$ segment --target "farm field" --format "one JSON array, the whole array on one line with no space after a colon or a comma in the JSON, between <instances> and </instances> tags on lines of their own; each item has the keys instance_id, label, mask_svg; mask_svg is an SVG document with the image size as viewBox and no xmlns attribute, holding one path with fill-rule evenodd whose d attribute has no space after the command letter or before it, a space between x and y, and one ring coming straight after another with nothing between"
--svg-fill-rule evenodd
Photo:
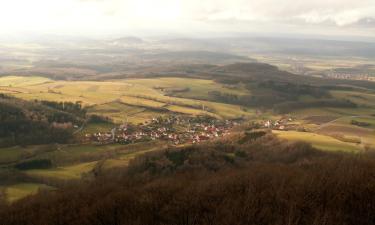
<instances>
[{"instance_id":1,"label":"farm field","mask_svg":"<svg viewBox=\"0 0 375 225\"><path fill-rule=\"evenodd\" d=\"M125 121L137 123L143 122L156 116L168 113L176 113L192 115L210 115L219 118L225 118L248 117L254 113L249 109L245 109L239 106L214 102L210 101L209 91L219 90L224 93L250 94L244 87L234 88L229 88L210 80L175 78L145 79L134 79L98 82L96 81L55 81L39 77L21 77L9 76L0 78L0 92L7 93L26 100L39 100L80 102L89 108L89 113L93 113L105 116L113 119L117 124Z\"/></svg>"},{"instance_id":2,"label":"farm field","mask_svg":"<svg viewBox=\"0 0 375 225\"><path fill-rule=\"evenodd\" d=\"M313 133L331 137L337 140L347 143L356 143L363 149L375 146L375 118L372 113L372 109L366 108L356 110L354 109L321 108L313 108L311 109L307 109L294 112L292 115L300 121L308 132L307 134ZM364 123L366 123L366 126L360 126L352 124L353 121ZM311 141L308 137L305 141Z\"/></svg>"},{"instance_id":3,"label":"farm field","mask_svg":"<svg viewBox=\"0 0 375 225\"><path fill-rule=\"evenodd\" d=\"M333 151L340 151L356 153L361 151L363 150L362 146L361 146L357 144L344 142L336 139L332 137L313 133L306 132L288 131L273 131L276 135L283 139L285 139L291 141L303 141L311 143L313 146L317 148L322 150Z\"/></svg>"}]
</instances>

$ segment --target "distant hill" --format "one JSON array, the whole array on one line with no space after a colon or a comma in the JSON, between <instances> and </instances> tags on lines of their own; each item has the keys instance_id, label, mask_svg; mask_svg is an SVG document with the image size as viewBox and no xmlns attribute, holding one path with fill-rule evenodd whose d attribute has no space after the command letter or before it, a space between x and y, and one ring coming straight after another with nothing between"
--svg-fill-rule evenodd
<instances>
[{"instance_id":1,"label":"distant hill","mask_svg":"<svg viewBox=\"0 0 375 225\"><path fill-rule=\"evenodd\" d=\"M243 56L236 55L224 52L200 51L170 51L166 52L151 54L146 54L141 57L149 60L162 61L187 63L208 63L219 64L223 63L246 62L255 62L255 60L247 57Z\"/></svg>"},{"instance_id":2,"label":"distant hill","mask_svg":"<svg viewBox=\"0 0 375 225\"><path fill-rule=\"evenodd\" d=\"M375 90L375 82L371 82L359 80L353 80L335 79L315 77L309 76L299 75L295 74L285 71L279 69L275 66L263 63L235 63L232 64L210 68L207 72L211 75L222 76L228 79L239 80L243 81L247 80L258 81L265 81L271 80L281 82L286 82L298 84L305 84L317 86L348 86L364 88Z\"/></svg>"}]
</instances>

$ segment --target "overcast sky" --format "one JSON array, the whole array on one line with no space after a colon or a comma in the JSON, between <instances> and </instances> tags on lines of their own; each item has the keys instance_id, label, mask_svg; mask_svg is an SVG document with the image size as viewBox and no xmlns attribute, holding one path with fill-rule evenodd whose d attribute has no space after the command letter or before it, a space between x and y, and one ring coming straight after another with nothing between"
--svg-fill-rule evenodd
<instances>
[{"instance_id":1,"label":"overcast sky","mask_svg":"<svg viewBox=\"0 0 375 225\"><path fill-rule=\"evenodd\" d=\"M232 33L237 32L276 33L328 35L342 35L375 36L375 0L0 0L0 28L2 33L20 32L39 32L60 34L67 33L80 35L105 34L131 34L139 32L154 34L173 33L189 34L200 33Z\"/></svg>"}]
</instances>

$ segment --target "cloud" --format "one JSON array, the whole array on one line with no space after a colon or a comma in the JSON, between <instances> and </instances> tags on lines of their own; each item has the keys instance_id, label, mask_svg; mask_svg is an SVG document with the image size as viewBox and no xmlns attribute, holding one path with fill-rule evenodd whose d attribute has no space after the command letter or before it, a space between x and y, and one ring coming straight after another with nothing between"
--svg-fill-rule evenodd
<instances>
[{"instance_id":1,"label":"cloud","mask_svg":"<svg viewBox=\"0 0 375 225\"><path fill-rule=\"evenodd\" d=\"M281 2L278 0L264 0L260 1L250 0L242 0L222 1L209 1L211 7L207 10L205 15L200 15L207 20L226 20L230 19L256 21L262 21L285 22L295 19L302 19L305 23L314 24L330 21L339 26L348 25L356 22L363 18L375 15L375 1L371 0L363 0L359 1L355 0L310 0L306 1L284 0ZM198 5L200 1L193 1L192 5Z\"/></svg>"},{"instance_id":2,"label":"cloud","mask_svg":"<svg viewBox=\"0 0 375 225\"><path fill-rule=\"evenodd\" d=\"M283 26L300 26L309 25L334 26L340 28L355 26L365 29L375 26L373 22L366 22L368 18L372 18L375 13L375 0L369 0L254 0L62 0L14 0L10 1L0 0L0 29L7 30L50 30L83 31L90 30L98 32L104 30L130 30L134 29L175 30L187 31L197 29L213 30L218 29L222 31L237 29L245 30L252 27L267 25L272 31L272 25L276 30ZM233 23L238 25L233 27Z\"/></svg>"}]
</instances>

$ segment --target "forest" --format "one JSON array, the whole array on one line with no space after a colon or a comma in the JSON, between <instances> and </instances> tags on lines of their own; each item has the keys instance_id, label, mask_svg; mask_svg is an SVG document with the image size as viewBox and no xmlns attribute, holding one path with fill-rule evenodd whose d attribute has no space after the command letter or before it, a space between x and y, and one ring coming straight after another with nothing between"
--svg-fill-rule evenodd
<instances>
[{"instance_id":1,"label":"forest","mask_svg":"<svg viewBox=\"0 0 375 225\"><path fill-rule=\"evenodd\" d=\"M0 147L19 145L44 144L51 143L66 143L72 139L72 129L74 125L79 125L83 123L86 113L79 103L63 103L43 101L42 102L36 101L32 102L22 100L4 95L0 95Z\"/></svg>"},{"instance_id":2,"label":"forest","mask_svg":"<svg viewBox=\"0 0 375 225\"><path fill-rule=\"evenodd\" d=\"M217 225L240 224L290 224L294 225L309 224L373 224L375 205L375 155L368 153L356 155L351 154L322 152L315 149L305 142L288 143L267 132L249 131L245 133L217 141L200 145L176 148L151 153L135 158L127 168L119 168L108 171L96 171L94 180L70 183L56 191L44 191L7 206L3 203L0 207L0 224L43 224L101 225L108 224L213 224Z\"/></svg>"}]
</instances>

